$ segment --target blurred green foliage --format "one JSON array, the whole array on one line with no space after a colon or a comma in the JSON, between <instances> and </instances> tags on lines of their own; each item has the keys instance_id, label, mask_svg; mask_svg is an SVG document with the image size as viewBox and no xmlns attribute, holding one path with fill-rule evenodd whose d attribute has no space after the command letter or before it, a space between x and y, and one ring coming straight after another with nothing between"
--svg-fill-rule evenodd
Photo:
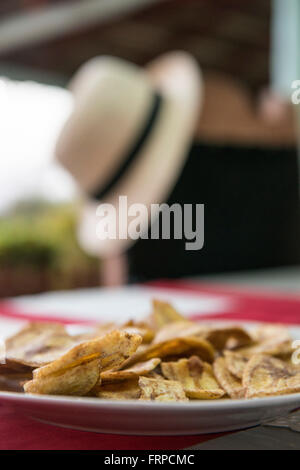
<instances>
[{"instance_id":1,"label":"blurred green foliage","mask_svg":"<svg viewBox=\"0 0 300 470\"><path fill-rule=\"evenodd\" d=\"M47 268L63 273L79 267L83 270L96 263L96 260L86 255L80 248L76 239L76 217L77 210L76 205L53 205L37 201L20 204L12 213L7 216L0 218L0 266L27 266L41 268Z\"/></svg>"}]
</instances>

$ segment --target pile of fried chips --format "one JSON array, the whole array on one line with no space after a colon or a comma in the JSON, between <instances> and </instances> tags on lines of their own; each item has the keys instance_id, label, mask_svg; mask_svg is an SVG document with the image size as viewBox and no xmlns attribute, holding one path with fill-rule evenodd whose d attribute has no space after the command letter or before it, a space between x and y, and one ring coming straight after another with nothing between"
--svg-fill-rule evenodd
<instances>
[{"instance_id":1,"label":"pile of fried chips","mask_svg":"<svg viewBox=\"0 0 300 470\"><path fill-rule=\"evenodd\" d=\"M208 400L230 398L251 398L300 392L300 367L291 363L292 341L289 332L284 326L265 324L249 331L239 326L221 326L193 322L180 315L171 305L154 299L151 315L142 322L131 321L119 326L111 323L99 326L86 334L71 336L61 324L30 323L18 333L6 341L6 362L0 365L0 390L6 390L37 394L83 396L114 400L132 399L162 401Z\"/></svg>"}]
</instances>

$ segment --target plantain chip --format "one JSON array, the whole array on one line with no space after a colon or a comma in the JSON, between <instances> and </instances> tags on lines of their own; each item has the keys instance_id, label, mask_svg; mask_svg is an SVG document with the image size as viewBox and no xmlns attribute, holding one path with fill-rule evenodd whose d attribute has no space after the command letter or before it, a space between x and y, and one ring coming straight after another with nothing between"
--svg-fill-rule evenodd
<instances>
[{"instance_id":1,"label":"plantain chip","mask_svg":"<svg viewBox=\"0 0 300 470\"><path fill-rule=\"evenodd\" d=\"M64 370L72 368L85 362L89 362L95 359L99 360L101 373L106 370L120 367L123 362L134 353L141 342L141 337L137 335L132 335L123 331L116 330L99 338L87 341L79 344L75 346L59 358L51 363L33 371L33 378L40 378L55 374L59 374Z\"/></svg>"},{"instance_id":2,"label":"plantain chip","mask_svg":"<svg viewBox=\"0 0 300 470\"><path fill-rule=\"evenodd\" d=\"M273 356L281 358L289 358L293 351L292 344L292 340L285 340L282 342L278 342L278 338L269 338L259 343L249 347L242 348L237 351L244 356L252 357L253 355L262 354Z\"/></svg>"},{"instance_id":3,"label":"plantain chip","mask_svg":"<svg viewBox=\"0 0 300 470\"><path fill-rule=\"evenodd\" d=\"M176 359L182 357L189 357L193 355L198 356L206 362L213 362L215 354L214 349L210 343L204 339L193 337L184 337L182 338L178 338L163 342L151 345L147 348L144 348L135 354L127 361L126 366L127 367L137 362L141 362L149 360L149 359L158 357L162 359L169 360Z\"/></svg>"},{"instance_id":4,"label":"plantain chip","mask_svg":"<svg viewBox=\"0 0 300 470\"><path fill-rule=\"evenodd\" d=\"M238 379L233 375L231 373L227 368L225 359L223 357L219 357L214 361L213 368L214 374L217 380L220 385L226 392L231 398L244 398L245 394L245 391L242 384L242 381Z\"/></svg>"},{"instance_id":5,"label":"plantain chip","mask_svg":"<svg viewBox=\"0 0 300 470\"><path fill-rule=\"evenodd\" d=\"M290 333L287 327L283 325L277 324L277 325L265 323L252 330L252 334L254 338L257 342L263 342L267 340L271 340L279 344L288 341L292 340Z\"/></svg>"},{"instance_id":6,"label":"plantain chip","mask_svg":"<svg viewBox=\"0 0 300 470\"><path fill-rule=\"evenodd\" d=\"M186 401L188 400L185 394L182 386L180 382L171 380L166 380L144 377L140 377L138 382L141 390L140 400L163 401Z\"/></svg>"},{"instance_id":7,"label":"plantain chip","mask_svg":"<svg viewBox=\"0 0 300 470\"><path fill-rule=\"evenodd\" d=\"M246 398L260 397L274 395L280 395L300 392L300 369L292 366L283 360L265 355L260 354L252 357L249 361L245 369L243 376L243 385L246 391Z\"/></svg>"},{"instance_id":8,"label":"plantain chip","mask_svg":"<svg viewBox=\"0 0 300 470\"><path fill-rule=\"evenodd\" d=\"M242 379L244 370L249 359L249 356L242 355L241 353L235 351L231 351L225 350L224 352L225 364L230 373L237 378L241 380Z\"/></svg>"},{"instance_id":9,"label":"plantain chip","mask_svg":"<svg viewBox=\"0 0 300 470\"><path fill-rule=\"evenodd\" d=\"M24 384L24 389L26 393L39 394L60 395L83 396L88 394L91 389L95 386L99 379L100 370L99 369L99 359L97 359L86 363L82 363L74 367L68 369L64 369L62 373L49 375L41 378L36 378Z\"/></svg>"},{"instance_id":10,"label":"plantain chip","mask_svg":"<svg viewBox=\"0 0 300 470\"><path fill-rule=\"evenodd\" d=\"M163 374L167 379L179 381L183 386L186 396L193 399L215 399L220 398L224 395L224 391L220 387L214 376L211 365L207 363L203 363L197 356L193 356L188 359L181 359L176 362L165 362L161 364L161 369Z\"/></svg>"},{"instance_id":11,"label":"plantain chip","mask_svg":"<svg viewBox=\"0 0 300 470\"><path fill-rule=\"evenodd\" d=\"M210 328L204 336L204 338L207 340L213 345L216 350L221 351L224 349L234 349L249 345L253 343L253 339L250 335L244 328L237 326L225 326L227 327Z\"/></svg>"},{"instance_id":12,"label":"plantain chip","mask_svg":"<svg viewBox=\"0 0 300 470\"><path fill-rule=\"evenodd\" d=\"M182 337L193 337L204 336L208 331L208 327L199 323L195 323L187 320L183 321L180 321L165 325L158 331L154 339L153 343L157 344L166 341Z\"/></svg>"},{"instance_id":13,"label":"plantain chip","mask_svg":"<svg viewBox=\"0 0 300 470\"><path fill-rule=\"evenodd\" d=\"M117 329L133 334L140 335L142 338L142 343L149 344L153 340L155 333L149 326L146 322L137 322L133 320L129 320L129 321L122 325L117 325L114 323L107 323L99 325L88 333L78 335L75 337L78 343L80 341L85 341L91 339L95 339L100 337L104 335Z\"/></svg>"},{"instance_id":14,"label":"plantain chip","mask_svg":"<svg viewBox=\"0 0 300 470\"><path fill-rule=\"evenodd\" d=\"M264 354L273 356L281 358L286 358L290 357L293 351L292 344L292 339L290 335L289 330L285 327L281 325L276 325L264 324L253 330L253 336L256 342L253 346L243 348L239 350L240 353L246 356L250 357L257 354Z\"/></svg>"},{"instance_id":15,"label":"plantain chip","mask_svg":"<svg viewBox=\"0 0 300 470\"><path fill-rule=\"evenodd\" d=\"M151 343L154 338L155 334L154 330L148 326L146 322L137 322L133 320L131 320L122 325L120 329L121 329L128 332L132 334L137 334L141 336L142 338L142 343L147 344Z\"/></svg>"},{"instance_id":16,"label":"plantain chip","mask_svg":"<svg viewBox=\"0 0 300 470\"><path fill-rule=\"evenodd\" d=\"M171 305L169 303L154 299L152 302L153 309L151 314L148 320L150 327L156 331L163 327L164 325L179 321L183 321L187 319L183 316Z\"/></svg>"},{"instance_id":17,"label":"plantain chip","mask_svg":"<svg viewBox=\"0 0 300 470\"><path fill-rule=\"evenodd\" d=\"M12 364L22 364L31 367L40 367L53 361L59 357L67 350L75 344L75 340L67 333L63 325L52 323L43 323L33 322L28 324L19 332L15 335L7 339L5 344L6 348L6 361Z\"/></svg>"},{"instance_id":18,"label":"plantain chip","mask_svg":"<svg viewBox=\"0 0 300 470\"><path fill-rule=\"evenodd\" d=\"M104 384L100 386L97 385L92 391L90 395L96 396L103 399L115 400L138 399L141 394L141 390L138 384L138 379L134 379L132 380L126 380L121 382L115 383Z\"/></svg>"},{"instance_id":19,"label":"plantain chip","mask_svg":"<svg viewBox=\"0 0 300 470\"><path fill-rule=\"evenodd\" d=\"M130 379L138 378L139 376L146 375L157 367L162 360L158 358L154 358L147 361L137 363L131 367L123 370L113 371L109 370L101 373L100 377L103 384L109 382L117 382Z\"/></svg>"},{"instance_id":20,"label":"plantain chip","mask_svg":"<svg viewBox=\"0 0 300 470\"><path fill-rule=\"evenodd\" d=\"M130 320L124 324L106 323L86 332L71 336L61 324L30 322L18 333L7 339L4 346L5 357L0 356L0 390L24 391L28 393L57 395L90 396L114 400L133 399L167 401L205 400L222 398L226 395L232 398L250 398L300 392L300 365L293 364L292 340L288 329L284 325L263 324L249 332L242 327L193 322L181 315L168 303L154 299L151 317L143 321Z\"/></svg>"}]
</instances>

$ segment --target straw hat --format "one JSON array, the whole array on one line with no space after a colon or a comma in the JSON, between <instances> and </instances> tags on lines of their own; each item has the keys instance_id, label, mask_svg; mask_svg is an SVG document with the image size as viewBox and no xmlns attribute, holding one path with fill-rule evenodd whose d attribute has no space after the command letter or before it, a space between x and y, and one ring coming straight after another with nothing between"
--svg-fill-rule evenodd
<instances>
[{"instance_id":1,"label":"straw hat","mask_svg":"<svg viewBox=\"0 0 300 470\"><path fill-rule=\"evenodd\" d=\"M171 52L156 59L143 69L120 59L106 56L94 58L81 67L70 84L70 88L74 96L74 108L60 135L57 145L57 159L74 177L86 198L79 226L79 238L83 246L88 252L104 256L124 251L132 240L99 240L96 235L96 225L99 219L96 215L96 209L100 202L113 204L117 212L121 210L119 206L119 195L126 195L128 206L135 203L143 204L150 210L151 203L160 203L165 201L177 180L185 161L198 118L202 94L202 80L200 71L194 59L186 52Z\"/></svg>"}]
</instances>

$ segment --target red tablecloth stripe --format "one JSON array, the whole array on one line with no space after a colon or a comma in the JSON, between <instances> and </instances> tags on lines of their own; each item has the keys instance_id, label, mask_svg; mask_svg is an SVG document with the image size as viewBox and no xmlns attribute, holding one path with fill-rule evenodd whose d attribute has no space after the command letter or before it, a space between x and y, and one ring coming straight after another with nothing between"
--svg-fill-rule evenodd
<instances>
[{"instance_id":1,"label":"red tablecloth stripe","mask_svg":"<svg viewBox=\"0 0 300 470\"><path fill-rule=\"evenodd\" d=\"M205 315L194 312L192 318L199 320L209 318L218 318L234 320L256 321L292 324L300 324L300 295L270 292L254 291L237 287L202 283L194 283L182 281L165 281L161 280L145 284L145 286L184 292L191 292L194 294L209 294L227 299L229 307L225 306L222 312ZM90 320L79 319L73 320L65 317L58 312L54 315L46 315L42 313L33 315L28 312L22 311L20 306L15 305L9 301L2 301L0 304L0 316L15 319L36 321L59 322L66 324L71 324L75 323L85 325L92 325L94 322Z\"/></svg>"},{"instance_id":2,"label":"red tablecloth stripe","mask_svg":"<svg viewBox=\"0 0 300 470\"><path fill-rule=\"evenodd\" d=\"M178 291L205 294L210 294L224 298L229 300L228 307L224 306L224 311L213 314L203 315L195 314L191 316L195 319L219 318L223 319L253 321L293 324L300 324L300 295L290 295L281 293L256 291L220 285L199 283L161 281L148 284L153 287Z\"/></svg>"},{"instance_id":3,"label":"red tablecloth stripe","mask_svg":"<svg viewBox=\"0 0 300 470\"><path fill-rule=\"evenodd\" d=\"M170 450L181 449L220 436L216 434L193 436L131 436L96 433L63 428L49 425L34 421L29 418L24 417L5 407L0 407L0 450Z\"/></svg>"}]
</instances>

